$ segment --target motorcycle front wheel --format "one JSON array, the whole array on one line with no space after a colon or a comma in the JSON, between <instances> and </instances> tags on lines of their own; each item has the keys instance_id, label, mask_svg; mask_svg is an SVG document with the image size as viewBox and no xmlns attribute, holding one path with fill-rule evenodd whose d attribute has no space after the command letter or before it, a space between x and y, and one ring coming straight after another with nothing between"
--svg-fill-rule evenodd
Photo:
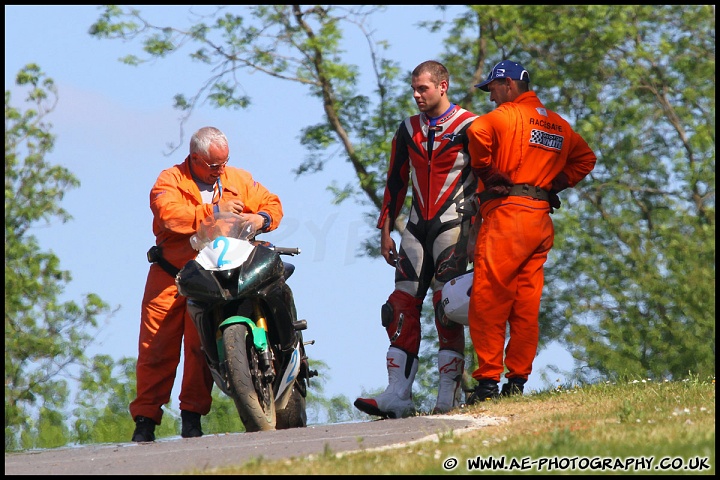
<instances>
[{"instance_id":1,"label":"motorcycle front wheel","mask_svg":"<svg viewBox=\"0 0 720 480\"><path fill-rule=\"evenodd\" d=\"M258 351L254 345L253 340L246 325L241 323L228 326L223 332L223 339L230 385L234 394L233 399L237 410L247 432L274 430L276 426L275 402L272 384L264 379L260 372Z\"/></svg>"}]
</instances>

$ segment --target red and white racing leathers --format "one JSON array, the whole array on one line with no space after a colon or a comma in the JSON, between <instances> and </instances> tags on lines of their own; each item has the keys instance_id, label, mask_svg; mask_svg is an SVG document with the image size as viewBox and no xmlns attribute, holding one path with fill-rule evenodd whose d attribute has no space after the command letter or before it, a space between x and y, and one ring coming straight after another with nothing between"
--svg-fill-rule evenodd
<instances>
[{"instance_id":1,"label":"red and white racing leathers","mask_svg":"<svg viewBox=\"0 0 720 480\"><path fill-rule=\"evenodd\" d=\"M401 239L395 276L395 289L382 309L382 320L392 345L416 356L419 351L421 334L420 319L421 306L429 288L432 287L436 315L435 322L439 337L440 349L449 349L459 352L464 352L464 328L459 324L442 325L436 311L444 283L466 271L468 262L466 249L471 216L456 212L456 206L471 197L476 191L477 181L471 170L466 130L477 116L454 104L438 118L429 118L423 113L409 117L401 123L392 141L392 147L383 204L377 226L381 229L386 220L390 221L391 229L404 204L410 179L412 182L412 202L407 224Z\"/></svg>"}]
</instances>

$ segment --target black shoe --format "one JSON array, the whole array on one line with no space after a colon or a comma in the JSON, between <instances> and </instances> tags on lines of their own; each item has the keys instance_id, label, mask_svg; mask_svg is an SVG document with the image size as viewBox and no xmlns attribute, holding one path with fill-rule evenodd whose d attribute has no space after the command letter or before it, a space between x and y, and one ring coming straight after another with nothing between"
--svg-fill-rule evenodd
<instances>
[{"instance_id":1,"label":"black shoe","mask_svg":"<svg viewBox=\"0 0 720 480\"><path fill-rule=\"evenodd\" d=\"M491 380L480 380L471 395L467 399L466 404L471 405L489 400L494 399L499 397L498 382Z\"/></svg>"},{"instance_id":2,"label":"black shoe","mask_svg":"<svg viewBox=\"0 0 720 480\"><path fill-rule=\"evenodd\" d=\"M137 416L135 419L136 427L133 434L132 439L133 442L153 442L155 438L154 432L156 424L152 419L142 416Z\"/></svg>"},{"instance_id":3,"label":"black shoe","mask_svg":"<svg viewBox=\"0 0 720 480\"><path fill-rule=\"evenodd\" d=\"M186 438L201 437L203 434L201 427L201 415L197 413L183 410L181 413L182 424L181 437Z\"/></svg>"},{"instance_id":4,"label":"black shoe","mask_svg":"<svg viewBox=\"0 0 720 480\"><path fill-rule=\"evenodd\" d=\"M502 386L501 396L506 397L517 395L522 395L526 381L525 379L515 378L509 378L507 383Z\"/></svg>"}]
</instances>

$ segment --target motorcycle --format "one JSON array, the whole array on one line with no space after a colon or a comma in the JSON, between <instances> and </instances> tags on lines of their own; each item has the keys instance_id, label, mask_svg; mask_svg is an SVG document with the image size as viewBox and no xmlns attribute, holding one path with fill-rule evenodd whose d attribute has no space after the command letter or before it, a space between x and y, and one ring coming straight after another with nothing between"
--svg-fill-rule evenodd
<instances>
[{"instance_id":1,"label":"motorcycle","mask_svg":"<svg viewBox=\"0 0 720 480\"><path fill-rule=\"evenodd\" d=\"M175 278L179 294L187 297L187 308L199 333L203 350L215 383L234 403L247 432L307 427L306 402L307 388L317 372L310 369L304 346L313 345L314 341L304 342L302 333L307 327L307 320L298 320L292 291L285 281L294 273L295 266L280 259L280 255L296 256L301 249L280 247L255 239L257 232L251 223L232 213L216 213L204 220L190 241L198 255L181 269Z\"/></svg>"}]
</instances>

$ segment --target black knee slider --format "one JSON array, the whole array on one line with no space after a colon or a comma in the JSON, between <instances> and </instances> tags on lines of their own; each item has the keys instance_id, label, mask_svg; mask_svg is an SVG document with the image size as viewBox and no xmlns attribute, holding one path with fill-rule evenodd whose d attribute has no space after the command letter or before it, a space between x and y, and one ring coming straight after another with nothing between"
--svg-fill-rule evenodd
<instances>
[{"instance_id":1,"label":"black knee slider","mask_svg":"<svg viewBox=\"0 0 720 480\"><path fill-rule=\"evenodd\" d=\"M389 302L387 302L381 306L381 318L382 326L386 328L389 327L393 320L394 316L394 310L392 306Z\"/></svg>"}]
</instances>

